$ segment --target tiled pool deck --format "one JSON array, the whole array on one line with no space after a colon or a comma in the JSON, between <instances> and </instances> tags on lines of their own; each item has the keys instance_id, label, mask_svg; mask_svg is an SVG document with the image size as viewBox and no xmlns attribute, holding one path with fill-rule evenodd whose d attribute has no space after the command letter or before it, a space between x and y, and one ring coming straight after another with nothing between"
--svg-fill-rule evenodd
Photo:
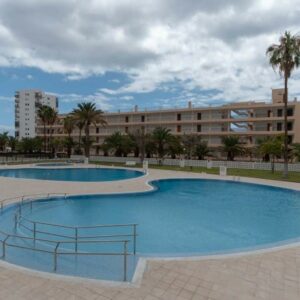
<instances>
[{"instance_id":1,"label":"tiled pool deck","mask_svg":"<svg viewBox=\"0 0 300 300\"><path fill-rule=\"evenodd\" d=\"M112 299L117 300L136 300L141 299L150 300L197 299L248 300L252 299L289 300L300 300L300 245L293 245L250 253L197 259L169 260L162 260L152 259L145 262L146 266L144 272L138 272L134 283L126 284L117 284L69 278L44 274L23 269L4 263L0 263L0 299L60 299L80 299L91 300L95 299L104 300ZM140 178L123 181L96 183L81 183L46 181L6 178L0 177L0 199L26 194L45 193L62 193L79 194L142 191L152 189L146 182L153 179L171 178L206 178L231 179L256 183L268 184L300 190L300 184L231 177L222 178L213 175L155 170L150 170L148 175Z\"/></svg>"}]
</instances>

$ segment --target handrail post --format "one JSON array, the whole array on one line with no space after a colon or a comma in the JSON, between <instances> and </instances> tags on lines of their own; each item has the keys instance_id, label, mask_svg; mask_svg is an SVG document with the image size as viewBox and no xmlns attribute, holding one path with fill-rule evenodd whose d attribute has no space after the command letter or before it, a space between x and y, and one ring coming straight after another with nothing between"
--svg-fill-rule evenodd
<instances>
[{"instance_id":1,"label":"handrail post","mask_svg":"<svg viewBox=\"0 0 300 300\"><path fill-rule=\"evenodd\" d=\"M33 200L30 200L30 210L32 213L33 204Z\"/></svg>"},{"instance_id":2,"label":"handrail post","mask_svg":"<svg viewBox=\"0 0 300 300\"><path fill-rule=\"evenodd\" d=\"M2 245L2 258L4 259L6 255L6 243L7 239L11 236L10 235L6 235L8 236L3 240Z\"/></svg>"},{"instance_id":3,"label":"handrail post","mask_svg":"<svg viewBox=\"0 0 300 300\"><path fill-rule=\"evenodd\" d=\"M36 239L36 222L33 222L33 233L34 243Z\"/></svg>"},{"instance_id":4,"label":"handrail post","mask_svg":"<svg viewBox=\"0 0 300 300\"><path fill-rule=\"evenodd\" d=\"M75 251L77 254L78 248L78 227L75 227Z\"/></svg>"},{"instance_id":5,"label":"handrail post","mask_svg":"<svg viewBox=\"0 0 300 300\"><path fill-rule=\"evenodd\" d=\"M18 221L18 216L17 211L14 215L15 229L17 229Z\"/></svg>"},{"instance_id":6,"label":"handrail post","mask_svg":"<svg viewBox=\"0 0 300 300\"><path fill-rule=\"evenodd\" d=\"M136 235L137 237L136 226L138 224L134 224L133 227L133 237L134 241L133 239L133 245L134 249L133 250L135 256L136 254Z\"/></svg>"},{"instance_id":7,"label":"handrail post","mask_svg":"<svg viewBox=\"0 0 300 300\"><path fill-rule=\"evenodd\" d=\"M57 242L54 252L54 272L56 272L57 268L57 251L60 244L60 242Z\"/></svg>"},{"instance_id":8,"label":"handrail post","mask_svg":"<svg viewBox=\"0 0 300 300\"><path fill-rule=\"evenodd\" d=\"M129 241L124 241L124 251L123 255L124 259L124 273L123 280L126 281L127 281L127 242Z\"/></svg>"}]
</instances>

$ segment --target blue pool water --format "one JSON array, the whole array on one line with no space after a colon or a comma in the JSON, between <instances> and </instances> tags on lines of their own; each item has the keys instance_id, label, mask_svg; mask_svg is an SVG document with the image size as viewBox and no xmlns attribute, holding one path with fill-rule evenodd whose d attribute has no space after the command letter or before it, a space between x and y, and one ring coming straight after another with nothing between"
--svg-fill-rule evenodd
<instances>
[{"instance_id":1,"label":"blue pool water","mask_svg":"<svg viewBox=\"0 0 300 300\"><path fill-rule=\"evenodd\" d=\"M9 177L19 178L38 179L46 180L87 182L108 181L121 180L135 178L143 175L143 173L139 171L125 169L105 168L21 168L19 169L4 169L0 170L0 176Z\"/></svg>"},{"instance_id":2,"label":"blue pool water","mask_svg":"<svg viewBox=\"0 0 300 300\"><path fill-rule=\"evenodd\" d=\"M100 195L78 196L41 201L35 202L32 211L27 207L24 213L30 221L53 223L71 226L86 226L98 224L113 224L138 223L138 229L137 248L138 256L173 256L198 255L233 252L266 247L298 240L300 236L300 192L290 190L258 185L226 181L202 180L187 180L174 179L153 182L156 190L150 192L118 195ZM90 257L85 260L73 257L59 258L59 273L107 279L120 280L120 269L123 261L116 257L104 261ZM53 260L51 255L47 260L43 254L27 254L25 263L18 251L11 249L8 260L22 265L26 264L37 269L48 270ZM13 213L17 208L13 206L5 210L0 219L0 230L12 231ZM131 277L137 260L132 256L129 265L129 272ZM69 229L51 229L52 233L70 234ZM18 234L31 235L25 228L21 227L17 229ZM102 248L109 251L118 247L109 245ZM101 234L110 234L117 232L104 229ZM97 247L93 245L87 250L95 251ZM122 231L117 233L126 234L126 229ZM47 237L41 234L40 238Z\"/></svg>"}]
</instances>

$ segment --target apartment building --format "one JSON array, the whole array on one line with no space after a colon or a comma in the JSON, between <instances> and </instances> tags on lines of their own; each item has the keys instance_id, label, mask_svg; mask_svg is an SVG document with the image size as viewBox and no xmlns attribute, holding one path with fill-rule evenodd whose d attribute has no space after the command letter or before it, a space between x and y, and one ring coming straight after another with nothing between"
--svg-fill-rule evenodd
<instances>
[{"instance_id":1,"label":"apartment building","mask_svg":"<svg viewBox=\"0 0 300 300\"><path fill-rule=\"evenodd\" d=\"M26 137L32 138L36 136L37 122L38 118L36 113L41 105L46 105L58 110L58 98L55 96L46 94L39 90L20 90L15 93L15 135L19 140Z\"/></svg>"},{"instance_id":2,"label":"apartment building","mask_svg":"<svg viewBox=\"0 0 300 300\"><path fill-rule=\"evenodd\" d=\"M191 101L186 108L140 111L136 105L134 110L129 112L105 113L104 118L108 124L104 127L100 126L92 126L90 132L91 136L94 140L92 154L101 154L100 147L106 137L118 131L124 134L133 133L138 130L148 133L152 132L158 126L169 128L174 135L195 134L202 140L207 142L209 147L214 148L219 148L222 144L222 137L230 135L239 136L241 141L248 147L254 147L259 139L264 137L277 135L284 133L283 99L283 89L277 89L272 91L272 99L269 103L252 101L248 102L241 102L228 104L217 107L193 107ZM288 133L290 142L296 143L300 143L300 103L296 100L288 102ZM66 137L63 128L63 120L66 115L61 115L53 129L53 137ZM79 131L75 129L72 135L75 140L78 139ZM42 126L38 126L38 134L42 136Z\"/></svg>"}]
</instances>

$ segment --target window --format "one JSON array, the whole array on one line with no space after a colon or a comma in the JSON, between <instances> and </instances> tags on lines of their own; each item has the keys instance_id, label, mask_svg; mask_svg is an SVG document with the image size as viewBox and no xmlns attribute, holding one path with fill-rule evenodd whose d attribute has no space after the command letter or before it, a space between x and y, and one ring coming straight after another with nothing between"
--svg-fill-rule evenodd
<instances>
[{"instance_id":1,"label":"window","mask_svg":"<svg viewBox=\"0 0 300 300\"><path fill-rule=\"evenodd\" d=\"M179 124L177 127L177 132L181 132L181 126Z\"/></svg>"},{"instance_id":2,"label":"window","mask_svg":"<svg viewBox=\"0 0 300 300\"><path fill-rule=\"evenodd\" d=\"M128 127L125 127L125 133L128 133Z\"/></svg>"},{"instance_id":3,"label":"window","mask_svg":"<svg viewBox=\"0 0 300 300\"><path fill-rule=\"evenodd\" d=\"M201 120L202 116L202 114L201 113L197 113L197 120Z\"/></svg>"},{"instance_id":4,"label":"window","mask_svg":"<svg viewBox=\"0 0 300 300\"><path fill-rule=\"evenodd\" d=\"M181 114L177 114L177 121L180 121L181 119Z\"/></svg>"},{"instance_id":5,"label":"window","mask_svg":"<svg viewBox=\"0 0 300 300\"><path fill-rule=\"evenodd\" d=\"M128 123L129 121L129 117L127 115L125 118L125 122Z\"/></svg>"},{"instance_id":6,"label":"window","mask_svg":"<svg viewBox=\"0 0 300 300\"><path fill-rule=\"evenodd\" d=\"M289 135L288 138L288 144L291 144L293 141L293 137Z\"/></svg>"},{"instance_id":7,"label":"window","mask_svg":"<svg viewBox=\"0 0 300 300\"><path fill-rule=\"evenodd\" d=\"M96 127L96 132L98 135L99 131L99 127Z\"/></svg>"},{"instance_id":8,"label":"window","mask_svg":"<svg viewBox=\"0 0 300 300\"><path fill-rule=\"evenodd\" d=\"M294 109L291 108L287 109L287 116L293 116L293 110Z\"/></svg>"},{"instance_id":9,"label":"window","mask_svg":"<svg viewBox=\"0 0 300 300\"><path fill-rule=\"evenodd\" d=\"M201 129L202 131L201 125L197 125L197 132L201 132Z\"/></svg>"},{"instance_id":10,"label":"window","mask_svg":"<svg viewBox=\"0 0 300 300\"><path fill-rule=\"evenodd\" d=\"M278 109L277 111L277 115L278 117L282 117L283 115L283 110L282 109Z\"/></svg>"},{"instance_id":11,"label":"window","mask_svg":"<svg viewBox=\"0 0 300 300\"><path fill-rule=\"evenodd\" d=\"M271 117L271 110L268 110L268 117Z\"/></svg>"},{"instance_id":12,"label":"window","mask_svg":"<svg viewBox=\"0 0 300 300\"><path fill-rule=\"evenodd\" d=\"M270 131L272 127L272 126L269 122L268 124L267 131Z\"/></svg>"},{"instance_id":13,"label":"window","mask_svg":"<svg viewBox=\"0 0 300 300\"><path fill-rule=\"evenodd\" d=\"M141 117L141 122L145 122L145 116L143 114Z\"/></svg>"},{"instance_id":14,"label":"window","mask_svg":"<svg viewBox=\"0 0 300 300\"><path fill-rule=\"evenodd\" d=\"M287 130L289 131L293 130L293 123L292 122L288 122L287 125Z\"/></svg>"},{"instance_id":15,"label":"window","mask_svg":"<svg viewBox=\"0 0 300 300\"><path fill-rule=\"evenodd\" d=\"M277 131L282 131L282 123L277 123Z\"/></svg>"}]
</instances>

